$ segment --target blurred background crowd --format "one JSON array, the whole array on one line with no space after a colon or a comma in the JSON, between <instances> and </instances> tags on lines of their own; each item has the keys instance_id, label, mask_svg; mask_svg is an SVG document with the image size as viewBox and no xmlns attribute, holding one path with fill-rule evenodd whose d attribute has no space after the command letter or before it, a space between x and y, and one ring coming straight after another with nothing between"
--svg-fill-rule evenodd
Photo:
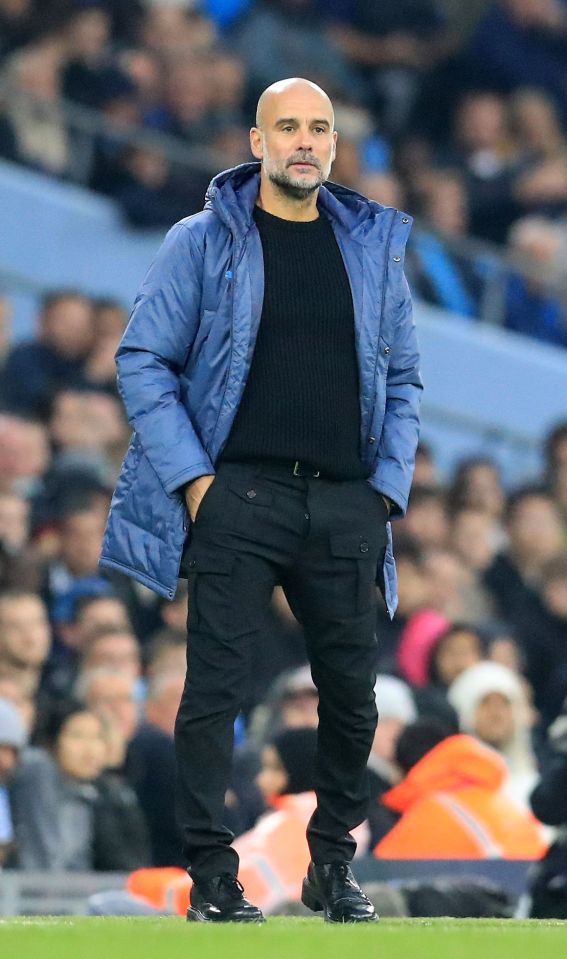
<instances>
[{"instance_id":1,"label":"blurred background crowd","mask_svg":"<svg viewBox=\"0 0 567 959\"><path fill-rule=\"evenodd\" d=\"M0 155L65 180L82 183L117 200L129 222L141 228L165 226L201 208L207 184L215 172L250 159L248 131L260 91L280 77L306 75L323 86L334 100L341 145L333 171L334 179L388 205L411 210L421 221L411 240L407 269L415 291L425 300L468 316L498 317L506 326L564 346L567 342L565 279L560 269L567 247L567 5L561 0L380 0L137 0L0 0Z\"/></svg>"},{"instance_id":2,"label":"blurred background crowd","mask_svg":"<svg viewBox=\"0 0 567 959\"><path fill-rule=\"evenodd\" d=\"M247 132L259 92L277 78L303 74L323 85L334 100L340 141L333 179L419 216L407 258L408 276L417 297L465 316L477 318L498 295L507 327L563 347L567 342L564 256L567 249L567 4L561 0L506 0L460 3L447 0L204 0L200 3L169 0L0 0L0 156L104 193L118 202L132 225L161 228L200 208L209 178L219 170L250 159ZM129 871L140 866L182 866L173 802L173 725L185 675L187 586L183 580L172 603L97 564L110 497L131 432L116 390L114 354L127 322L126 304L63 288L44 295L33 340L11 342L8 298L0 301L0 862L17 869ZM542 472L521 488L487 455L472 455L443 474L426 436L419 449L408 515L394 524L400 607L392 623L380 602L377 702L381 717L370 761L371 813L360 836L359 851L389 858L425 858L433 852L424 840L432 809L413 808L441 788L455 794L473 779L486 800L503 786L509 803L493 813L494 830L520 816L498 847L504 858L537 858L550 840L529 811L534 787L536 813L551 826L567 820L567 781L562 710L567 691L567 418L546 434L541 451ZM235 730L237 754L225 811L227 826L242 837L287 797L312 792L317 703L300 628L277 590L256 653L255 668ZM448 829L445 859L472 853Z\"/></svg>"}]
</instances>

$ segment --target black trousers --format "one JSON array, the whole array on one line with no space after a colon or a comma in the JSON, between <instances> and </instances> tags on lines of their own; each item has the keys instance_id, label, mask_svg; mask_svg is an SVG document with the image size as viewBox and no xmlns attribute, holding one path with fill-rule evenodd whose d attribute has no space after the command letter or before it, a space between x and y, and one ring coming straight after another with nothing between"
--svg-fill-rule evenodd
<instances>
[{"instance_id":1,"label":"black trousers","mask_svg":"<svg viewBox=\"0 0 567 959\"><path fill-rule=\"evenodd\" d=\"M385 551L387 510L381 496L364 480L341 481L292 475L293 465L222 462L200 505L187 551L189 583L188 670L175 730L178 779L176 802L190 874L195 879L205 879L223 872L238 873L238 855L231 845L233 835L223 824L224 797L229 784L233 749L233 724L246 691L247 680L254 665L254 646L275 584L281 584L292 611L304 629L312 675L319 694L319 724L315 775L317 806L308 826L307 839L314 863L351 859L357 846L349 832L367 816L368 796L366 765L377 722L374 688L377 660L375 575Z\"/></svg>"}]
</instances>

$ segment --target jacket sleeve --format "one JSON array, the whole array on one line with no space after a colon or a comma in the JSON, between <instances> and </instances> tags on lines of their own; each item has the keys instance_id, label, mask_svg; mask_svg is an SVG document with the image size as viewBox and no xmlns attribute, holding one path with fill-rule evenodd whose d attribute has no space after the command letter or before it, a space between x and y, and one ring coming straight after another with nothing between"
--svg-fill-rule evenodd
<instances>
[{"instance_id":1,"label":"jacket sleeve","mask_svg":"<svg viewBox=\"0 0 567 959\"><path fill-rule=\"evenodd\" d=\"M143 450L159 478L168 494L198 476L216 472L204 450L188 414L180 399L180 374L193 343L199 325L203 267L203 256L188 226L182 221L169 231L150 268L135 301L130 320L116 354L119 390L124 402L129 420L138 436Z\"/></svg>"},{"instance_id":2,"label":"jacket sleeve","mask_svg":"<svg viewBox=\"0 0 567 959\"><path fill-rule=\"evenodd\" d=\"M399 318L396 324L386 382L386 397L385 410L376 466L368 481L378 492L387 496L393 501L392 515L404 515L407 508L415 461L415 454L419 433L419 413L422 385L419 369L419 354L410 291L405 277L403 295L399 308Z\"/></svg>"}]
</instances>

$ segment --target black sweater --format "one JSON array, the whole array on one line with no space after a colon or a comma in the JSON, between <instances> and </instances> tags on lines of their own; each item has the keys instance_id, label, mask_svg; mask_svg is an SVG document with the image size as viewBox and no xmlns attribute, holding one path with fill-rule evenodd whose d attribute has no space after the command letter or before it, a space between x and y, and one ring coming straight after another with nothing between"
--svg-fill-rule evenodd
<instances>
[{"instance_id":1,"label":"black sweater","mask_svg":"<svg viewBox=\"0 0 567 959\"><path fill-rule=\"evenodd\" d=\"M254 217L260 233L264 257L265 291L261 321L250 371L240 406L221 459L229 461L247 460L304 461L320 469L322 474L337 479L367 478L369 470L362 463L359 450L360 422L358 368L355 345L354 314L350 285L341 254L330 222L322 215L314 221L300 222L281 219L255 207Z\"/></svg>"}]
</instances>

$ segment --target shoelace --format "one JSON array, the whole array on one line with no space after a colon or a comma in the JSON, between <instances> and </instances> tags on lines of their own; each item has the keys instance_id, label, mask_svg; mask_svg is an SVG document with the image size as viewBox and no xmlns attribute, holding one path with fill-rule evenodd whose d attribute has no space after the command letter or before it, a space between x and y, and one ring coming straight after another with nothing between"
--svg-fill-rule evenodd
<instances>
[{"instance_id":1,"label":"shoelace","mask_svg":"<svg viewBox=\"0 0 567 959\"><path fill-rule=\"evenodd\" d=\"M351 875L349 875L349 869L348 865L338 864L336 867L336 872L338 877L354 888L358 889L358 885Z\"/></svg>"},{"instance_id":2,"label":"shoelace","mask_svg":"<svg viewBox=\"0 0 567 959\"><path fill-rule=\"evenodd\" d=\"M238 879L230 874L223 874L221 877L222 884L230 896L235 899L241 898L244 892L244 888Z\"/></svg>"}]
</instances>

